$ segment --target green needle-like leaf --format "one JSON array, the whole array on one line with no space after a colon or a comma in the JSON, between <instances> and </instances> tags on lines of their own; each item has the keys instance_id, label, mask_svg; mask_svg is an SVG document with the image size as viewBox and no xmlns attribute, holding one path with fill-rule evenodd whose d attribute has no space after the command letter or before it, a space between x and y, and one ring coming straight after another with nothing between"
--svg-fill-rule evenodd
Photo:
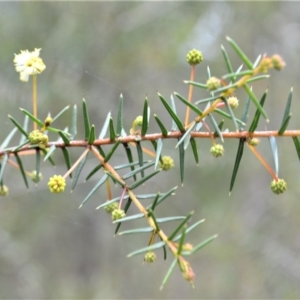
<instances>
[{"instance_id":1,"label":"green needle-like leaf","mask_svg":"<svg viewBox=\"0 0 300 300\"><path fill-rule=\"evenodd\" d=\"M44 149L42 150L45 150L44 155L45 153L44 160L45 161L46 161L56 149L55 145L52 145L48 150Z\"/></svg>"},{"instance_id":2,"label":"green needle-like leaf","mask_svg":"<svg viewBox=\"0 0 300 300\"><path fill-rule=\"evenodd\" d=\"M141 135L144 136L147 132L149 124L150 109L148 105L148 101L146 96L144 103L143 114L143 119L141 131Z\"/></svg>"},{"instance_id":3,"label":"green needle-like leaf","mask_svg":"<svg viewBox=\"0 0 300 300\"><path fill-rule=\"evenodd\" d=\"M194 253L198 251L202 248L207 245L211 242L218 237L218 235L214 235L209 238L205 240L199 244L195 246L191 252L190 251L189 255Z\"/></svg>"},{"instance_id":4,"label":"green needle-like leaf","mask_svg":"<svg viewBox=\"0 0 300 300\"><path fill-rule=\"evenodd\" d=\"M199 116L203 115L202 114L202 112L199 108L198 110L198 107L191 103L182 96L179 94L175 92L174 91L175 96L180 100L186 105L192 109L190 110L192 110Z\"/></svg>"},{"instance_id":5,"label":"green needle-like leaf","mask_svg":"<svg viewBox=\"0 0 300 300\"><path fill-rule=\"evenodd\" d=\"M167 198L172 195L175 195L175 191L177 188L177 186L173 188L167 192L163 194L160 194L160 196L158 200L157 201L156 206L160 204ZM152 204L146 207L147 210L151 208L152 206ZM154 198L154 195L153 196Z\"/></svg>"},{"instance_id":6,"label":"green needle-like leaf","mask_svg":"<svg viewBox=\"0 0 300 300\"><path fill-rule=\"evenodd\" d=\"M18 150L22 148L24 146L28 144L29 144L29 140L27 140L29 139L25 140L23 144L21 144L13 149L13 152L18 152ZM30 146L34 148L37 146Z\"/></svg>"},{"instance_id":7,"label":"green needle-like leaf","mask_svg":"<svg viewBox=\"0 0 300 300\"><path fill-rule=\"evenodd\" d=\"M83 116L85 132L85 140L88 140L90 133L90 126L91 128L90 124L89 117L88 113L86 100L83 98L82 102Z\"/></svg>"},{"instance_id":8,"label":"green needle-like leaf","mask_svg":"<svg viewBox=\"0 0 300 300\"><path fill-rule=\"evenodd\" d=\"M23 125L23 129L26 133L28 130L28 126L29 118L26 114L24 120ZM23 144L25 142L26 138L23 134L22 134L20 138L20 140L19 144Z\"/></svg>"},{"instance_id":9,"label":"green needle-like leaf","mask_svg":"<svg viewBox=\"0 0 300 300\"><path fill-rule=\"evenodd\" d=\"M142 184L147 181L154 176L160 172L162 170L158 169L160 170L156 170L150 174L142 178L138 181L137 181L130 186L131 191L132 190L136 188Z\"/></svg>"},{"instance_id":10,"label":"green needle-like leaf","mask_svg":"<svg viewBox=\"0 0 300 300\"><path fill-rule=\"evenodd\" d=\"M234 83L235 81L237 76L249 75L253 74L253 70L247 70L239 72L235 72L228 74L227 74L221 77L224 79L230 78Z\"/></svg>"},{"instance_id":11,"label":"green needle-like leaf","mask_svg":"<svg viewBox=\"0 0 300 300\"><path fill-rule=\"evenodd\" d=\"M25 184L28 189L28 183L27 179L23 166L22 162L18 154L16 153L14 153L14 154L16 158L17 163L20 169L21 173L22 176Z\"/></svg>"},{"instance_id":12,"label":"green needle-like leaf","mask_svg":"<svg viewBox=\"0 0 300 300\"><path fill-rule=\"evenodd\" d=\"M61 148L62 150L65 161L67 169L68 171L71 167L71 161L68 149L64 147ZM70 178L72 178L72 173L69 174Z\"/></svg>"},{"instance_id":13,"label":"green needle-like leaf","mask_svg":"<svg viewBox=\"0 0 300 300\"><path fill-rule=\"evenodd\" d=\"M96 138L95 133L95 127L93 124L90 129L90 134L88 140L88 144L91 145L93 144Z\"/></svg>"},{"instance_id":14,"label":"green needle-like leaf","mask_svg":"<svg viewBox=\"0 0 300 300\"><path fill-rule=\"evenodd\" d=\"M179 157L180 169L180 173L181 183L183 186L184 178L184 169L185 157L185 153L184 146L185 145L181 144L179 146Z\"/></svg>"},{"instance_id":15,"label":"green needle-like leaf","mask_svg":"<svg viewBox=\"0 0 300 300\"><path fill-rule=\"evenodd\" d=\"M105 173L115 182L117 182L123 189L125 186L125 184L118 178L109 172L107 170Z\"/></svg>"},{"instance_id":16,"label":"green needle-like leaf","mask_svg":"<svg viewBox=\"0 0 300 300\"><path fill-rule=\"evenodd\" d=\"M110 116L109 124L110 136L110 141L115 141L116 135L116 133L114 127L113 120Z\"/></svg>"},{"instance_id":17,"label":"green needle-like leaf","mask_svg":"<svg viewBox=\"0 0 300 300\"><path fill-rule=\"evenodd\" d=\"M195 223L186 229L186 234L187 234L197 227L205 221L205 219L201 219L203 220L200 220ZM174 237L172 241L175 242L180 239L182 234L177 235L175 238Z\"/></svg>"},{"instance_id":18,"label":"green needle-like leaf","mask_svg":"<svg viewBox=\"0 0 300 300\"><path fill-rule=\"evenodd\" d=\"M184 132L185 130L183 125L178 117L171 107L161 94L158 93L158 95L163 104L170 115L172 119L176 124L178 128L181 132Z\"/></svg>"},{"instance_id":19,"label":"green needle-like leaf","mask_svg":"<svg viewBox=\"0 0 300 300\"><path fill-rule=\"evenodd\" d=\"M70 140L67 136L65 132L61 131L58 132L63 141L66 145L69 145L70 144Z\"/></svg>"},{"instance_id":20,"label":"green needle-like leaf","mask_svg":"<svg viewBox=\"0 0 300 300\"><path fill-rule=\"evenodd\" d=\"M244 147L245 139L241 138L239 141L239 144L237 153L236 158L232 175L230 185L230 194L233 188L236 177L240 163L241 159L242 159L243 151Z\"/></svg>"},{"instance_id":21,"label":"green needle-like leaf","mask_svg":"<svg viewBox=\"0 0 300 300\"><path fill-rule=\"evenodd\" d=\"M136 142L136 146L138 157L139 162L140 166L143 166L143 151L141 145L141 143L140 142ZM144 171L141 172L141 177L144 177Z\"/></svg>"},{"instance_id":22,"label":"green needle-like leaf","mask_svg":"<svg viewBox=\"0 0 300 300\"><path fill-rule=\"evenodd\" d=\"M118 107L117 122L117 127L116 132L117 136L121 136L121 134L123 127L123 96L121 93L120 95Z\"/></svg>"},{"instance_id":23,"label":"green needle-like leaf","mask_svg":"<svg viewBox=\"0 0 300 300\"><path fill-rule=\"evenodd\" d=\"M216 95L218 96L214 96L200 100L195 102L196 105L209 102L213 101L221 97L219 96L221 95Z\"/></svg>"},{"instance_id":24,"label":"green needle-like leaf","mask_svg":"<svg viewBox=\"0 0 300 300\"><path fill-rule=\"evenodd\" d=\"M163 142L161 138L160 137L157 141L156 154L155 162L155 166L154 169L157 169L157 167L161 157L161 154L163 146Z\"/></svg>"},{"instance_id":25,"label":"green needle-like leaf","mask_svg":"<svg viewBox=\"0 0 300 300\"><path fill-rule=\"evenodd\" d=\"M186 149L188 146L190 138L190 134L195 128L197 124L198 123L193 122L193 123L187 130L179 140L175 147L176 148L181 144L184 142L184 147L185 145L184 149Z\"/></svg>"},{"instance_id":26,"label":"green needle-like leaf","mask_svg":"<svg viewBox=\"0 0 300 300\"><path fill-rule=\"evenodd\" d=\"M291 117L290 109L293 95L293 87L292 87L289 94L286 105L285 111L284 113L282 122L280 128L278 132L279 135L282 135L285 131L288 125L289 121Z\"/></svg>"},{"instance_id":27,"label":"green needle-like leaf","mask_svg":"<svg viewBox=\"0 0 300 300\"><path fill-rule=\"evenodd\" d=\"M270 77L271 76L267 74L265 75L260 75L252 77L246 80L246 83L249 83L261 80L261 79L265 79Z\"/></svg>"},{"instance_id":28,"label":"green needle-like leaf","mask_svg":"<svg viewBox=\"0 0 300 300\"><path fill-rule=\"evenodd\" d=\"M88 175L85 180L86 181L90 179L96 172L97 174L97 170L98 172L103 166L104 165L100 164L96 166Z\"/></svg>"},{"instance_id":29,"label":"green needle-like leaf","mask_svg":"<svg viewBox=\"0 0 300 300\"><path fill-rule=\"evenodd\" d=\"M31 114L31 113L24 109L20 108L21 111L30 118L33 122L37 123L40 127L43 127L44 125L44 123L40 120Z\"/></svg>"},{"instance_id":30,"label":"green needle-like leaf","mask_svg":"<svg viewBox=\"0 0 300 300\"><path fill-rule=\"evenodd\" d=\"M28 139L28 135L27 133L17 121L10 115L8 115L8 116L16 127L17 127L22 134Z\"/></svg>"},{"instance_id":31,"label":"green needle-like leaf","mask_svg":"<svg viewBox=\"0 0 300 300\"><path fill-rule=\"evenodd\" d=\"M7 162L8 158L8 154L6 153L4 153L2 157L1 155L2 159L0 165L0 182L4 181L3 180L4 169L5 169Z\"/></svg>"},{"instance_id":32,"label":"green needle-like leaf","mask_svg":"<svg viewBox=\"0 0 300 300\"><path fill-rule=\"evenodd\" d=\"M155 225L155 231L158 232L160 231L160 226L159 228L158 223L154 214L152 210L151 209L148 211L148 215L150 218L151 216Z\"/></svg>"},{"instance_id":33,"label":"green needle-like leaf","mask_svg":"<svg viewBox=\"0 0 300 300\"><path fill-rule=\"evenodd\" d=\"M127 158L128 159L129 163L133 163L133 158L131 150L128 144L124 143L123 145L126 152ZM135 169L133 164L131 167L131 170L134 170ZM134 176L134 180L136 180L136 176Z\"/></svg>"},{"instance_id":34,"label":"green needle-like leaf","mask_svg":"<svg viewBox=\"0 0 300 300\"><path fill-rule=\"evenodd\" d=\"M44 161L46 161L48 159L50 163L54 166L55 166L55 163L51 156L51 153L48 155L49 152L52 147L52 145L49 150L43 149L40 150L43 152L44 156ZM53 145L54 146L54 150L53 151L55 150L55 146Z\"/></svg>"},{"instance_id":35,"label":"green needle-like leaf","mask_svg":"<svg viewBox=\"0 0 300 300\"><path fill-rule=\"evenodd\" d=\"M256 129L257 128L261 113L261 110L258 108L257 108L254 118L250 126L249 131L251 133L253 133ZM262 108L265 102L265 101L268 91L266 90L262 97L260 101L260 107Z\"/></svg>"},{"instance_id":36,"label":"green needle-like leaf","mask_svg":"<svg viewBox=\"0 0 300 300\"><path fill-rule=\"evenodd\" d=\"M158 202L158 201L160 194L159 192L158 192L151 206L151 209L149 210L154 211Z\"/></svg>"},{"instance_id":37,"label":"green needle-like leaf","mask_svg":"<svg viewBox=\"0 0 300 300\"><path fill-rule=\"evenodd\" d=\"M224 141L222 131L220 129L215 119L214 118L210 113L208 116L208 117L210 120L218 136L221 140L223 143Z\"/></svg>"},{"instance_id":38,"label":"green needle-like leaf","mask_svg":"<svg viewBox=\"0 0 300 300\"><path fill-rule=\"evenodd\" d=\"M91 197L105 182L108 177L107 173L106 175L105 173L102 177L94 187L89 193L83 201L79 207L80 209Z\"/></svg>"},{"instance_id":39,"label":"green needle-like leaf","mask_svg":"<svg viewBox=\"0 0 300 300\"><path fill-rule=\"evenodd\" d=\"M228 55L226 50L225 49L223 45L221 45L221 48L224 59L229 73L233 73L234 72L232 66ZM232 82L235 82L235 77L233 77L231 78Z\"/></svg>"},{"instance_id":40,"label":"green needle-like leaf","mask_svg":"<svg viewBox=\"0 0 300 300\"><path fill-rule=\"evenodd\" d=\"M71 140L75 139L75 138L77 134L77 107L78 106L74 105L72 114L71 125L70 133L71 135Z\"/></svg>"},{"instance_id":41,"label":"green needle-like leaf","mask_svg":"<svg viewBox=\"0 0 300 300\"><path fill-rule=\"evenodd\" d=\"M154 162L151 162L147 164L142 166L143 167L140 167L128 173L123 176L122 175L123 180L126 180L135 175L138 173L139 173L154 165Z\"/></svg>"},{"instance_id":42,"label":"green needle-like leaf","mask_svg":"<svg viewBox=\"0 0 300 300\"><path fill-rule=\"evenodd\" d=\"M187 225L183 226L183 228L181 236L178 247L177 254L180 255L181 255L182 250L186 234L186 226Z\"/></svg>"},{"instance_id":43,"label":"green needle-like leaf","mask_svg":"<svg viewBox=\"0 0 300 300\"><path fill-rule=\"evenodd\" d=\"M88 154L87 155L86 154L82 160L81 160L76 169L72 183L71 187L71 191L73 191L76 185L82 170L86 162Z\"/></svg>"},{"instance_id":44,"label":"green needle-like leaf","mask_svg":"<svg viewBox=\"0 0 300 300\"><path fill-rule=\"evenodd\" d=\"M288 126L290 119L292 115L291 112L286 119L285 119L280 128L278 132L279 135L282 135L285 131Z\"/></svg>"},{"instance_id":45,"label":"green needle-like leaf","mask_svg":"<svg viewBox=\"0 0 300 300\"><path fill-rule=\"evenodd\" d=\"M253 68L256 68L258 65L261 59L261 55L262 57L261 53L257 58L253 64Z\"/></svg>"},{"instance_id":46,"label":"green needle-like leaf","mask_svg":"<svg viewBox=\"0 0 300 300\"><path fill-rule=\"evenodd\" d=\"M148 233L153 231L153 228L151 227L146 227L144 228L140 228L134 229L123 231L118 233L118 235L126 235L130 234L143 233Z\"/></svg>"},{"instance_id":47,"label":"green needle-like leaf","mask_svg":"<svg viewBox=\"0 0 300 300\"><path fill-rule=\"evenodd\" d=\"M279 170L278 153L278 149L276 139L274 136L270 136L269 139L270 144L273 156L275 169L276 176L278 176Z\"/></svg>"},{"instance_id":48,"label":"green needle-like leaf","mask_svg":"<svg viewBox=\"0 0 300 300\"><path fill-rule=\"evenodd\" d=\"M177 262L177 258L175 258L170 266L170 267L167 272L164 278L160 287L160 289L161 291L168 280L169 280L170 276L172 273L175 267Z\"/></svg>"},{"instance_id":49,"label":"green needle-like leaf","mask_svg":"<svg viewBox=\"0 0 300 300\"><path fill-rule=\"evenodd\" d=\"M184 83L192 85L198 87L202 88L206 90L207 90L207 85L205 84L200 83L192 81L186 81L188 80L184 81Z\"/></svg>"},{"instance_id":50,"label":"green needle-like leaf","mask_svg":"<svg viewBox=\"0 0 300 300\"><path fill-rule=\"evenodd\" d=\"M168 238L169 242L170 240L171 242L176 235L182 228L184 226L194 213L194 211L193 211L189 213L185 218L179 225L172 233Z\"/></svg>"},{"instance_id":51,"label":"green needle-like leaf","mask_svg":"<svg viewBox=\"0 0 300 300\"><path fill-rule=\"evenodd\" d=\"M4 147L5 149L13 137L17 130L17 129L18 128L14 127L2 143L0 147L1 150L4 150Z\"/></svg>"},{"instance_id":52,"label":"green needle-like leaf","mask_svg":"<svg viewBox=\"0 0 300 300\"><path fill-rule=\"evenodd\" d=\"M198 166L199 162L198 149L195 138L192 137L190 140L191 147L193 152L196 163Z\"/></svg>"},{"instance_id":53,"label":"green needle-like leaf","mask_svg":"<svg viewBox=\"0 0 300 300\"><path fill-rule=\"evenodd\" d=\"M112 203L120 201L120 197L116 197L118 198L115 198L111 200L109 200L102 204L97 207L96 206L96 210L101 209L99 208L103 208L111 204ZM128 199L128 195L126 198L124 197L123 199ZM109 173L106 174L109 176Z\"/></svg>"},{"instance_id":54,"label":"green needle-like leaf","mask_svg":"<svg viewBox=\"0 0 300 300\"><path fill-rule=\"evenodd\" d=\"M269 121L267 115L263 108L263 104L265 100L267 94L267 90L264 94L260 102L257 99L255 95L247 84L243 86L252 101L257 108L257 109L261 115L262 114L264 118L265 118L268 123ZM258 117L259 119L259 114Z\"/></svg>"},{"instance_id":55,"label":"green needle-like leaf","mask_svg":"<svg viewBox=\"0 0 300 300\"><path fill-rule=\"evenodd\" d=\"M222 130L224 123L224 119L222 120L221 121L218 125L219 131L223 131ZM215 137L219 137L219 135L217 131L215 131L214 134Z\"/></svg>"},{"instance_id":56,"label":"green needle-like leaf","mask_svg":"<svg viewBox=\"0 0 300 300\"><path fill-rule=\"evenodd\" d=\"M37 182L39 181L40 165L41 159L40 150L38 147L36 150L36 175L35 181Z\"/></svg>"},{"instance_id":57,"label":"green needle-like leaf","mask_svg":"<svg viewBox=\"0 0 300 300\"><path fill-rule=\"evenodd\" d=\"M243 124L240 124L240 131L243 131L245 128L246 124L248 120L249 114L250 100L251 102L250 97L248 97L245 104L243 112L241 119L241 120Z\"/></svg>"},{"instance_id":58,"label":"green needle-like leaf","mask_svg":"<svg viewBox=\"0 0 300 300\"><path fill-rule=\"evenodd\" d=\"M250 60L249 59L236 43L231 39L232 38L227 37L226 36L227 40L236 52L240 57L245 64L249 69L253 69L253 66Z\"/></svg>"},{"instance_id":59,"label":"green needle-like leaf","mask_svg":"<svg viewBox=\"0 0 300 300\"><path fill-rule=\"evenodd\" d=\"M170 217L158 218L156 219L158 223L162 223L174 221L182 220L186 218L186 216L174 216Z\"/></svg>"},{"instance_id":60,"label":"green needle-like leaf","mask_svg":"<svg viewBox=\"0 0 300 300\"><path fill-rule=\"evenodd\" d=\"M56 120L64 113L68 110L70 106L68 106L63 109L53 118L51 123L52 123Z\"/></svg>"},{"instance_id":61,"label":"green needle-like leaf","mask_svg":"<svg viewBox=\"0 0 300 300\"><path fill-rule=\"evenodd\" d=\"M154 117L158 125L159 126L163 136L164 136L164 137L168 135L168 131L159 118L155 113L154 116Z\"/></svg>"},{"instance_id":62,"label":"green needle-like leaf","mask_svg":"<svg viewBox=\"0 0 300 300\"><path fill-rule=\"evenodd\" d=\"M226 98L223 98L224 103L225 101L226 107L230 115L236 130L237 131L239 131L239 128L235 117L231 107Z\"/></svg>"},{"instance_id":63,"label":"green needle-like leaf","mask_svg":"<svg viewBox=\"0 0 300 300\"><path fill-rule=\"evenodd\" d=\"M162 247L165 245L165 242L161 241L151 245L144 248L142 248L131 253L126 256L129 257L130 257L150 251L161 248Z\"/></svg>"},{"instance_id":64,"label":"green needle-like leaf","mask_svg":"<svg viewBox=\"0 0 300 300\"><path fill-rule=\"evenodd\" d=\"M299 160L300 160L300 143L298 138L296 137L298 136L293 136L295 137L292 137L296 150Z\"/></svg>"},{"instance_id":65,"label":"green needle-like leaf","mask_svg":"<svg viewBox=\"0 0 300 300\"><path fill-rule=\"evenodd\" d=\"M112 222L115 223L113 224L117 223L129 221L138 219L143 218L145 217L143 213L137 213L139 214L135 214L130 216L123 217L125 218L118 219Z\"/></svg>"},{"instance_id":66,"label":"green needle-like leaf","mask_svg":"<svg viewBox=\"0 0 300 300\"><path fill-rule=\"evenodd\" d=\"M229 119L233 118L227 113L222 110L218 109L214 109L214 112L220 114L220 115L225 117ZM235 119L237 123L238 123L243 126L245 126L245 123L238 119Z\"/></svg>"},{"instance_id":67,"label":"green needle-like leaf","mask_svg":"<svg viewBox=\"0 0 300 300\"><path fill-rule=\"evenodd\" d=\"M113 167L115 168L113 169L118 170L131 167L134 166L139 165L139 162L134 162L132 163L128 163L116 166ZM146 159L143 163L143 164L147 163L146 164L151 162L151 160L146 161Z\"/></svg>"},{"instance_id":68,"label":"green needle-like leaf","mask_svg":"<svg viewBox=\"0 0 300 300\"><path fill-rule=\"evenodd\" d=\"M111 115L110 111L107 115L106 119L103 126L99 136L99 139L103 139L106 134L107 131L109 126Z\"/></svg>"},{"instance_id":69,"label":"green needle-like leaf","mask_svg":"<svg viewBox=\"0 0 300 300\"><path fill-rule=\"evenodd\" d=\"M223 86L213 91L214 94L223 92L227 91L232 88L236 88L238 87L238 83L233 83L226 86Z\"/></svg>"}]
</instances>

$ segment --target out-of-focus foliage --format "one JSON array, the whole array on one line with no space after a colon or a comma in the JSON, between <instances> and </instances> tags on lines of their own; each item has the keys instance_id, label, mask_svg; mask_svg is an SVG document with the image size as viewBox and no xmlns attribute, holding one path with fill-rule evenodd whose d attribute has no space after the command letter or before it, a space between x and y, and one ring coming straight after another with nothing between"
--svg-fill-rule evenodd
<instances>
[{"instance_id":1,"label":"out-of-focus foliage","mask_svg":"<svg viewBox=\"0 0 300 300\"><path fill-rule=\"evenodd\" d=\"M199 156L200 171L194 167L194 157L190 150L190 169L186 171L184 189L178 189L173 206L160 207L177 214L195 209L196 220L205 217L207 221L202 225L203 237L219 232L219 238L192 260L196 275L196 291L182 283L181 276L173 276L163 291L158 293L161 278L154 273L165 273L170 263L141 266L140 257L126 260L125 255L147 242L136 237L111 239L114 231L106 214L93 209L107 197L99 193L99 203L88 202L80 211L77 207L96 181L92 181L73 191L72 197L61 195L55 197L48 193L46 185L30 186L30 191L25 194L21 176L15 176L15 188L8 198L1 198L0 209L0 298L295 298L300 292L298 284L300 277L299 250L300 246L299 223L299 188L297 176L300 166L292 143L278 142L282 173L289 184L289 190L280 197L274 197L269 188L270 177L249 151L245 151L233 194L228 198L229 175L226 169L233 164L234 155L227 155L215 166L209 153L210 143L201 140ZM39 117L43 120L47 115L49 107L54 115L67 105L81 103L82 95L87 99L93 122L103 125L108 110L116 111L120 92L124 97L124 126L129 130L133 119L141 113L146 93L152 108L159 103L157 91L166 96L175 90L182 95L187 95L187 87L181 80L189 77L189 67L185 61L185 54L192 48L200 48L213 76L225 73L220 45L226 43L225 35L232 37L253 60L260 53L278 53L284 57L288 67L279 74L273 72L269 87L260 81L255 88L262 93L268 88L268 113L271 123L267 125L268 129L277 129L281 121L287 95L293 83L295 99L300 92L296 84L300 81L297 63L300 45L298 39L300 28L299 3L284 2L140 2L1 2L0 35L1 39L0 74L1 83L0 126L6 129L0 132L1 141L12 127L5 114L14 112L17 116L18 107L31 108L30 85L21 83L13 67L13 54L25 49L41 48L47 69L38 79ZM179 183L179 178L164 176L159 182L155 181L151 187L160 190ZM226 141L226 153L236 152L238 141ZM205 83L205 72L197 72L196 80ZM300 122L294 117L288 127L299 128ZM262 150L269 155L269 143L262 140ZM53 167L48 164L43 178L53 173ZM35 160L26 162L26 169L34 169ZM170 154L178 155L170 142ZM296 100L292 109L297 113L299 107ZM157 111L160 117L168 117L164 111ZM201 97L201 91L197 91L193 98ZM92 168L96 160L87 160ZM198 202L187 201L190 197ZM157 130L153 122L150 127ZM12 170L10 176L16 175ZM146 185L145 192L150 188Z\"/></svg>"}]
</instances>

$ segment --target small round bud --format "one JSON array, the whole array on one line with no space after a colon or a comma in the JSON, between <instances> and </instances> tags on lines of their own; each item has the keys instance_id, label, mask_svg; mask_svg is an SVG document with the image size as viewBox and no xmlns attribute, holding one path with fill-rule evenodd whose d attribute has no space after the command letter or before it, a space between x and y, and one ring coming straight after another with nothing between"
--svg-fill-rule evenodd
<instances>
[{"instance_id":1,"label":"small round bud","mask_svg":"<svg viewBox=\"0 0 300 300\"><path fill-rule=\"evenodd\" d=\"M227 100L229 105L230 105L231 108L235 109L237 108L239 104L239 100L235 97L229 97Z\"/></svg>"},{"instance_id":2,"label":"small round bud","mask_svg":"<svg viewBox=\"0 0 300 300\"><path fill-rule=\"evenodd\" d=\"M116 209L112 212L111 217L112 215L112 220L114 221L125 217L126 215L124 211L125 210L120 209Z\"/></svg>"},{"instance_id":3,"label":"small round bud","mask_svg":"<svg viewBox=\"0 0 300 300\"><path fill-rule=\"evenodd\" d=\"M162 170L166 171L173 168L174 166L174 159L173 161L172 157L168 156L163 156L162 158L162 162L159 162L159 166Z\"/></svg>"},{"instance_id":4,"label":"small round bud","mask_svg":"<svg viewBox=\"0 0 300 300\"><path fill-rule=\"evenodd\" d=\"M206 83L207 87L208 90L212 91L217 89L221 86L221 82L220 79L219 79L216 77L210 77L207 81Z\"/></svg>"},{"instance_id":5,"label":"small round bud","mask_svg":"<svg viewBox=\"0 0 300 300\"><path fill-rule=\"evenodd\" d=\"M248 140L248 144L252 146L257 146L260 142L261 141L257 138L250 138L252 139Z\"/></svg>"},{"instance_id":6,"label":"small round bud","mask_svg":"<svg viewBox=\"0 0 300 300\"><path fill-rule=\"evenodd\" d=\"M118 203L116 202L112 202L114 203L111 203L108 205L104 207L104 209L106 212L111 214L114 210L118 209Z\"/></svg>"},{"instance_id":7,"label":"small round bud","mask_svg":"<svg viewBox=\"0 0 300 300\"><path fill-rule=\"evenodd\" d=\"M217 144L213 146L212 146L210 150L210 152L214 157L218 157L223 156L224 152L224 149L222 145L221 144Z\"/></svg>"},{"instance_id":8,"label":"small round bud","mask_svg":"<svg viewBox=\"0 0 300 300\"><path fill-rule=\"evenodd\" d=\"M284 67L285 67L286 64L285 63L280 55L274 54L276 55L274 55L271 57L274 69L278 70L278 71L282 69Z\"/></svg>"},{"instance_id":9,"label":"small round bud","mask_svg":"<svg viewBox=\"0 0 300 300\"><path fill-rule=\"evenodd\" d=\"M4 196L8 195L9 190L7 186L6 185L2 185L2 187L0 184L0 196Z\"/></svg>"},{"instance_id":10,"label":"small round bud","mask_svg":"<svg viewBox=\"0 0 300 300\"><path fill-rule=\"evenodd\" d=\"M33 182L37 183L43 179L42 174L40 171L37 177L37 173L35 169L34 171L32 171L30 176Z\"/></svg>"},{"instance_id":11,"label":"small round bud","mask_svg":"<svg viewBox=\"0 0 300 300\"><path fill-rule=\"evenodd\" d=\"M134 124L137 126L142 126L143 120L143 116L139 116L134 120Z\"/></svg>"},{"instance_id":12,"label":"small round bud","mask_svg":"<svg viewBox=\"0 0 300 300\"><path fill-rule=\"evenodd\" d=\"M193 249L193 245L189 243L185 243L184 245L183 243L182 250L185 251L192 251Z\"/></svg>"},{"instance_id":13,"label":"small round bud","mask_svg":"<svg viewBox=\"0 0 300 300\"><path fill-rule=\"evenodd\" d=\"M287 188L287 183L282 179L278 179L277 181L275 180L274 179L271 183L271 190L276 194L280 194L285 192Z\"/></svg>"},{"instance_id":14,"label":"small round bud","mask_svg":"<svg viewBox=\"0 0 300 300\"><path fill-rule=\"evenodd\" d=\"M194 49L192 50L191 50L187 53L186 57L187 61L190 65L196 65L202 62L203 60L203 56L201 51Z\"/></svg>"},{"instance_id":15,"label":"small round bud","mask_svg":"<svg viewBox=\"0 0 300 300\"><path fill-rule=\"evenodd\" d=\"M64 191L65 189L66 183L64 178L60 175L55 175L49 179L48 184L49 190L53 193L60 193Z\"/></svg>"},{"instance_id":16,"label":"small round bud","mask_svg":"<svg viewBox=\"0 0 300 300\"><path fill-rule=\"evenodd\" d=\"M149 251L145 254L144 261L147 263L151 263L155 262L156 258L156 256L155 252L151 251Z\"/></svg>"},{"instance_id":17,"label":"small round bud","mask_svg":"<svg viewBox=\"0 0 300 300\"><path fill-rule=\"evenodd\" d=\"M44 126L46 127L50 126L51 122L52 124L52 119L49 115L45 120L44 122Z\"/></svg>"}]
</instances>

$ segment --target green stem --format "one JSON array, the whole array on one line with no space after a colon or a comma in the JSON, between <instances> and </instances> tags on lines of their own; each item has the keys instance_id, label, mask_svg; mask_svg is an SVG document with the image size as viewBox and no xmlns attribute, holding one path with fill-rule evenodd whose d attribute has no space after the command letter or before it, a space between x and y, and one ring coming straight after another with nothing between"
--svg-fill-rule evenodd
<instances>
[{"instance_id":1,"label":"green stem","mask_svg":"<svg viewBox=\"0 0 300 300\"><path fill-rule=\"evenodd\" d=\"M32 100L33 114L36 119L37 117L37 75L35 74L34 73L32 83L33 81L32 90L33 88L32 96ZM33 124L33 130L37 130L37 125L34 121Z\"/></svg>"}]
</instances>

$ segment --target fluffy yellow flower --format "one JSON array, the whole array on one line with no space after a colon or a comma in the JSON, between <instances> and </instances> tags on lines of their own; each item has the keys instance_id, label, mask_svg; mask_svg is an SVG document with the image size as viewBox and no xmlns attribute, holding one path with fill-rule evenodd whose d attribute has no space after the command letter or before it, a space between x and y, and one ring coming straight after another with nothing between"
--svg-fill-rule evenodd
<instances>
[{"instance_id":1,"label":"fluffy yellow flower","mask_svg":"<svg viewBox=\"0 0 300 300\"><path fill-rule=\"evenodd\" d=\"M16 71L20 73L20 80L26 82L28 81L30 75L39 74L44 71L46 67L42 59L39 57L41 49L35 48L35 50L31 52L27 50L21 50L21 54L15 54L15 57L13 61L16 69Z\"/></svg>"}]
</instances>

